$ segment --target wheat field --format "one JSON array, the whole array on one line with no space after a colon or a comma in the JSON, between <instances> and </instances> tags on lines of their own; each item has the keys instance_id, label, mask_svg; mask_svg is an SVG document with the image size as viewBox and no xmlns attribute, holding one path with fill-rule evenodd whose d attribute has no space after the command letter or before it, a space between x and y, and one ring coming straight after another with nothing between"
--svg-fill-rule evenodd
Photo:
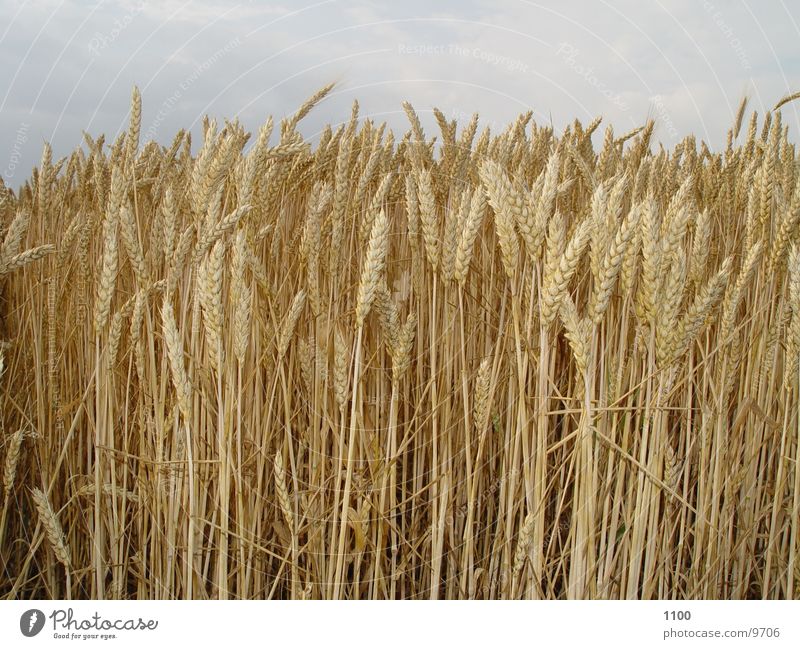
<instances>
[{"instance_id":1,"label":"wheat field","mask_svg":"<svg viewBox=\"0 0 800 649\"><path fill-rule=\"evenodd\" d=\"M141 96L133 90L129 127L111 144L88 135L71 156L56 161L46 143L40 165L18 192L0 186L0 354L0 456L3 468L0 522L0 594L7 598L204 599L208 598L383 599L454 598L795 598L800 596L800 369L800 172L778 105L760 118L743 100L722 152L713 151L690 135L669 151L654 141L654 122L624 134L576 121L559 133L524 114L499 134L479 127L478 115L462 126L433 110L440 131L426 134L413 107L404 105L410 129L402 135L359 115L357 102L342 125L326 127L313 147L298 131L299 122L333 90L328 85L275 127L271 117L252 139L239 122L204 119L202 143L181 130L168 146L140 142Z\"/></svg>"}]
</instances>

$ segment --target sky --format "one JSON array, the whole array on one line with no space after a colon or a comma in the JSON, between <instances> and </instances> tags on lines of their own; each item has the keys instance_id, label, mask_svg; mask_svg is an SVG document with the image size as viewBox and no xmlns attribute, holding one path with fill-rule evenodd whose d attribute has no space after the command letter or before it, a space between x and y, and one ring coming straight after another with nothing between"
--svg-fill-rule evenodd
<instances>
[{"instance_id":1,"label":"sky","mask_svg":"<svg viewBox=\"0 0 800 649\"><path fill-rule=\"evenodd\" d=\"M138 84L143 96L142 138L168 144L180 128L192 128L198 143L203 115L238 119L254 133L269 115L286 117L317 89L334 80L337 88L302 122L301 132L312 141L327 122L336 125L348 120L353 99L359 100L362 116L386 122L398 135L409 128L401 104L408 99L418 111L428 134L436 134L433 107L464 125L476 111L494 133L525 111L533 111L535 121L562 128L577 117L586 123L599 115L620 134L655 118L657 140L670 147L691 132L719 150L743 94L761 115L786 93L800 89L800 3L733 0L578 1L474 0L408 0L376 2L361 0L96 0L0 0L0 176L12 188L24 182L40 159L43 143L51 142L56 159L82 143L82 131L111 140L127 125L131 87ZM795 138L800 124L800 101L783 108L783 118Z\"/></svg>"}]
</instances>

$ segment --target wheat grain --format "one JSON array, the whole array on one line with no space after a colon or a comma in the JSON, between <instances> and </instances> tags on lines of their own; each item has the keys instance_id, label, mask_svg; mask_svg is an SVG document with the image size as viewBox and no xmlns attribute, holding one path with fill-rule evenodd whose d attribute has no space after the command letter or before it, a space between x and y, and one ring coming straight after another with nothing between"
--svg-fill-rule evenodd
<instances>
[{"instance_id":1,"label":"wheat grain","mask_svg":"<svg viewBox=\"0 0 800 649\"><path fill-rule=\"evenodd\" d=\"M553 321L557 314L570 282L577 271L581 256L589 241L591 230L591 223L590 219L584 219L576 228L557 264L555 258L548 263L548 268L543 283L541 302L541 319L546 326Z\"/></svg>"},{"instance_id":2,"label":"wheat grain","mask_svg":"<svg viewBox=\"0 0 800 649\"><path fill-rule=\"evenodd\" d=\"M175 320L172 305L166 295L162 308L163 333L174 386L177 396L178 405L185 421L191 421L191 383L185 369L183 357L183 347L180 334Z\"/></svg>"},{"instance_id":3,"label":"wheat grain","mask_svg":"<svg viewBox=\"0 0 800 649\"><path fill-rule=\"evenodd\" d=\"M492 161L487 161L480 167L480 176L490 204L494 210L496 230L500 245L505 273L509 278L514 275L519 255L519 244L515 228L514 215L510 208L511 200L508 195L508 187L510 183L499 165Z\"/></svg>"},{"instance_id":4,"label":"wheat grain","mask_svg":"<svg viewBox=\"0 0 800 649\"><path fill-rule=\"evenodd\" d=\"M576 307L571 297L567 295L563 299L560 306L559 312L565 330L565 334L571 348L579 371L581 375L585 375L589 366L589 355L588 330L587 326L589 322L579 317Z\"/></svg>"},{"instance_id":5,"label":"wheat grain","mask_svg":"<svg viewBox=\"0 0 800 649\"><path fill-rule=\"evenodd\" d=\"M603 259L597 284L595 285L590 304L590 317L596 326L600 323L609 303L610 296L621 267L629 243L633 237L639 222L639 212L637 208L633 208L619 226L614 238Z\"/></svg>"},{"instance_id":6,"label":"wheat grain","mask_svg":"<svg viewBox=\"0 0 800 649\"><path fill-rule=\"evenodd\" d=\"M491 369L490 358L487 357L482 360L477 373L475 384L473 414L476 429L481 432L486 425L491 403Z\"/></svg>"},{"instance_id":7,"label":"wheat grain","mask_svg":"<svg viewBox=\"0 0 800 649\"><path fill-rule=\"evenodd\" d=\"M274 455L274 477L279 506L284 517L290 528L294 527L294 519L292 506L288 491L286 487L285 474L281 450Z\"/></svg>"},{"instance_id":8,"label":"wheat grain","mask_svg":"<svg viewBox=\"0 0 800 649\"><path fill-rule=\"evenodd\" d=\"M294 333L305 303L306 295L305 291L301 289L295 296L290 307L287 315L283 322L277 344L278 353L278 357L281 358L285 355L292 337Z\"/></svg>"},{"instance_id":9,"label":"wheat grain","mask_svg":"<svg viewBox=\"0 0 800 649\"><path fill-rule=\"evenodd\" d=\"M19 461L24 435L23 429L19 429L10 437L7 443L3 475L3 489L5 502L8 502L12 491Z\"/></svg>"},{"instance_id":10,"label":"wheat grain","mask_svg":"<svg viewBox=\"0 0 800 649\"><path fill-rule=\"evenodd\" d=\"M32 488L31 494L41 522L44 527L47 538L53 550L57 560L69 571L71 568L71 562L64 535L61 525L57 517L53 511L46 495L40 489Z\"/></svg>"},{"instance_id":11,"label":"wheat grain","mask_svg":"<svg viewBox=\"0 0 800 649\"><path fill-rule=\"evenodd\" d=\"M95 331L99 334L108 319L117 277L118 258L117 239L118 210L114 210L106 215L103 225L103 251L99 277L97 283L95 302L94 323Z\"/></svg>"},{"instance_id":12,"label":"wheat grain","mask_svg":"<svg viewBox=\"0 0 800 649\"><path fill-rule=\"evenodd\" d=\"M371 307L376 294L384 267L388 248L388 220L385 213L382 209L373 223L367 251L363 264L356 304L356 327L362 327Z\"/></svg>"},{"instance_id":13,"label":"wheat grain","mask_svg":"<svg viewBox=\"0 0 800 649\"><path fill-rule=\"evenodd\" d=\"M470 198L468 211L463 224L462 230L458 238L455 260L454 277L461 287L465 283L473 251L474 243L483 222L486 206L486 200L483 192L475 191Z\"/></svg>"},{"instance_id":14,"label":"wheat grain","mask_svg":"<svg viewBox=\"0 0 800 649\"><path fill-rule=\"evenodd\" d=\"M417 191L420 219L427 258L434 270L438 267L440 251L439 238L438 219L430 172L426 168L417 173Z\"/></svg>"}]
</instances>

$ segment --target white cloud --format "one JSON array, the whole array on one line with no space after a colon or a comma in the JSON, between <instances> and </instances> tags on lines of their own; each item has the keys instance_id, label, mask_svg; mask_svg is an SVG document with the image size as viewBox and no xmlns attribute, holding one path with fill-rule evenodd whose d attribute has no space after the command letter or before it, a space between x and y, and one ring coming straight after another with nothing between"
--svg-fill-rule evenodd
<instances>
[{"instance_id":1,"label":"white cloud","mask_svg":"<svg viewBox=\"0 0 800 649\"><path fill-rule=\"evenodd\" d=\"M438 105L448 116L480 114L485 122L500 126L530 108L539 121L551 121L560 128L577 116L585 120L600 114L622 132L653 116L662 121L657 132L667 144L691 131L720 147L742 91L748 90L761 113L789 89L797 89L800 59L795 48L800 20L794 6L743 1L737 4L706 0L572 2L509 0L371 2L366 0L304 0L304 4L266 1L181 0L29 1L21 5L0 0L0 56L0 90L0 171L12 185L19 182L38 159L43 140L52 140L57 155L65 154L80 142L82 128L112 136L125 126L130 87L136 82L144 91L144 129L166 141L182 126L196 124L206 110L220 117L237 115L253 130L268 114L287 115L319 86L333 79L340 82L335 94L307 119L304 129L310 137L326 123L347 120L353 99L359 99L363 114L387 119L397 133L407 128L400 101L411 100L432 133L436 127L429 110ZM784 108L784 118L795 134L799 120L796 107ZM18 132L25 123L27 138L20 146ZM7 172L12 155L16 165L11 178Z\"/></svg>"}]
</instances>

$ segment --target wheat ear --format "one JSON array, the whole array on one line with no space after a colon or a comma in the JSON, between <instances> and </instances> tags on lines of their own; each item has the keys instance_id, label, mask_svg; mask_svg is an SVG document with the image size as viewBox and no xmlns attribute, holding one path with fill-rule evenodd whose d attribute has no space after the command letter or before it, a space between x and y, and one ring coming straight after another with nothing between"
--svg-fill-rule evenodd
<instances>
[{"instance_id":1,"label":"wheat ear","mask_svg":"<svg viewBox=\"0 0 800 649\"><path fill-rule=\"evenodd\" d=\"M37 488L32 488L31 493L41 522L45 529L46 535L57 559L68 571L71 566L70 557L62 527L45 494Z\"/></svg>"},{"instance_id":2,"label":"wheat ear","mask_svg":"<svg viewBox=\"0 0 800 649\"><path fill-rule=\"evenodd\" d=\"M372 228L366 256L363 264L356 305L356 327L362 327L373 303L385 263L388 247L388 220L385 213L382 209L374 221Z\"/></svg>"}]
</instances>

